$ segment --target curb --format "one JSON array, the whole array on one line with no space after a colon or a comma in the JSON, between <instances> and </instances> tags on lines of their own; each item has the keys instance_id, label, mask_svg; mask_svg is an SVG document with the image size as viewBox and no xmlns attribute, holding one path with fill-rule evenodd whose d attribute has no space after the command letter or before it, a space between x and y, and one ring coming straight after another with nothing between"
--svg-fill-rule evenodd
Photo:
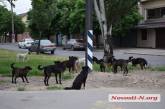
<instances>
[{"instance_id":1,"label":"curb","mask_svg":"<svg viewBox=\"0 0 165 109\"><path fill-rule=\"evenodd\" d=\"M124 54L133 54L144 55L157 56L165 56L165 53L164 55L158 54L153 54L141 53L136 53L124 52Z\"/></svg>"}]
</instances>

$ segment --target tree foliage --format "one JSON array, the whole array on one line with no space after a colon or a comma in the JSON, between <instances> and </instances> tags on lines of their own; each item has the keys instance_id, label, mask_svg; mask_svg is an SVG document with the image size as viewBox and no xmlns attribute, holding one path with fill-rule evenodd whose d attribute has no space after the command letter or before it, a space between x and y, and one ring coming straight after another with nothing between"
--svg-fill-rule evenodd
<instances>
[{"instance_id":1,"label":"tree foliage","mask_svg":"<svg viewBox=\"0 0 165 109\"><path fill-rule=\"evenodd\" d=\"M138 0L94 0L94 4L95 10L99 23L101 31L104 41L104 59L105 61L110 59L113 55L112 35L112 30L114 26L115 25L119 25L123 23L122 20L124 21L123 18L129 14L130 10L132 10L137 4ZM119 26L117 27L121 27L123 26ZM127 18L124 19L128 19L128 16Z\"/></svg>"},{"instance_id":2,"label":"tree foliage","mask_svg":"<svg viewBox=\"0 0 165 109\"><path fill-rule=\"evenodd\" d=\"M112 30L113 32L113 36L119 36L123 37L126 36L129 31L135 27L135 25L139 24L138 23L142 18L142 17L139 13L137 7L136 6L130 10L128 14L129 15L127 15L123 17L122 18L120 21L115 24L114 25Z\"/></svg>"},{"instance_id":3,"label":"tree foliage","mask_svg":"<svg viewBox=\"0 0 165 109\"><path fill-rule=\"evenodd\" d=\"M35 35L37 36L41 36L39 35L45 36L49 36L50 27L52 20L54 17L55 13L54 2L51 0L32 0L32 9L29 13L30 18L29 16L30 23L29 26L34 37Z\"/></svg>"},{"instance_id":4,"label":"tree foliage","mask_svg":"<svg viewBox=\"0 0 165 109\"><path fill-rule=\"evenodd\" d=\"M12 32L11 27L11 15L13 14L4 7L0 5L0 35L3 35L7 33L11 34L11 30ZM15 28L15 32L16 34L23 33L25 29L25 26L21 20L21 18L15 14L14 15L14 20Z\"/></svg>"}]
</instances>

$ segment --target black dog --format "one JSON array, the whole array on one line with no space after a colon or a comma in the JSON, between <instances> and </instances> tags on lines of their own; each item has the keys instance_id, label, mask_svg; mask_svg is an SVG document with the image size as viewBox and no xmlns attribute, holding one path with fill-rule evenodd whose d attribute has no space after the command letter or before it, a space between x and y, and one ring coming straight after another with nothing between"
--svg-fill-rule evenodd
<instances>
[{"instance_id":1,"label":"black dog","mask_svg":"<svg viewBox=\"0 0 165 109\"><path fill-rule=\"evenodd\" d=\"M146 67L148 64L147 60L143 58L133 58L132 56L131 63L132 61L132 66L135 66L139 64L142 70L145 68L146 68Z\"/></svg>"},{"instance_id":2,"label":"black dog","mask_svg":"<svg viewBox=\"0 0 165 109\"><path fill-rule=\"evenodd\" d=\"M106 66L103 59L100 59L100 60L93 56L93 62L95 62L95 63L100 65L100 68L101 72L105 72L105 71Z\"/></svg>"},{"instance_id":3,"label":"black dog","mask_svg":"<svg viewBox=\"0 0 165 109\"><path fill-rule=\"evenodd\" d=\"M25 66L24 68L18 68L14 67L14 64L16 63L13 63L10 65L12 69L12 83L15 83L16 85L16 79L19 77L21 77L23 82L25 82L24 79L25 79L28 84L29 82L27 78L27 75L30 70L31 70L33 69L29 66Z\"/></svg>"},{"instance_id":4,"label":"black dog","mask_svg":"<svg viewBox=\"0 0 165 109\"><path fill-rule=\"evenodd\" d=\"M131 58L130 56L128 60L122 59L115 59L113 56L112 64L113 68L113 72L116 73L117 73L118 66L120 66L122 72L123 69L123 75L127 75L128 73L128 67L127 69L128 64L131 60Z\"/></svg>"},{"instance_id":5,"label":"black dog","mask_svg":"<svg viewBox=\"0 0 165 109\"><path fill-rule=\"evenodd\" d=\"M73 89L78 90L82 89L81 88L82 83L84 86L84 90L85 88L86 80L89 72L89 68L86 66L84 67L82 67L82 71L81 71L79 75L78 73L78 75L75 79L72 85L72 87L66 87L65 90L72 90Z\"/></svg>"},{"instance_id":6,"label":"black dog","mask_svg":"<svg viewBox=\"0 0 165 109\"><path fill-rule=\"evenodd\" d=\"M49 83L49 78L51 77L51 73L54 73L55 74L56 82L58 85L58 81L57 76L59 76L59 83L62 84L61 81L61 76L62 74L65 70L66 69L66 65L62 62L57 62L57 63L53 65L50 65L42 67L41 66L40 64L38 67L39 70L44 70L44 82L45 86L48 86L49 85L48 81Z\"/></svg>"},{"instance_id":7,"label":"black dog","mask_svg":"<svg viewBox=\"0 0 165 109\"><path fill-rule=\"evenodd\" d=\"M77 59L78 61L78 58L73 56L69 56L69 60L63 61L63 65L64 63L69 70L70 73L72 71L70 70L75 71L75 64ZM54 63L57 64L56 60Z\"/></svg>"}]
</instances>

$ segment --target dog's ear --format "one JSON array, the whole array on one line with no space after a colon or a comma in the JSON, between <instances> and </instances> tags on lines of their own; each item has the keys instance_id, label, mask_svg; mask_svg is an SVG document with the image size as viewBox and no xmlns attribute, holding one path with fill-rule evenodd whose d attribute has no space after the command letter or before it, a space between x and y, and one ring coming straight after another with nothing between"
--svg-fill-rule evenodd
<instances>
[{"instance_id":1,"label":"dog's ear","mask_svg":"<svg viewBox=\"0 0 165 109\"><path fill-rule=\"evenodd\" d=\"M25 67L29 70L31 70L33 69L29 66L27 66Z\"/></svg>"}]
</instances>

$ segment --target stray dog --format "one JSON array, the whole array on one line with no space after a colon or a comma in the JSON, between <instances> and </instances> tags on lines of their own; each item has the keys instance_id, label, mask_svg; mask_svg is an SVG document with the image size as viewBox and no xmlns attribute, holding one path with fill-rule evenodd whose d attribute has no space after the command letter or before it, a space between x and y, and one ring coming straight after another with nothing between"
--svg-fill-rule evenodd
<instances>
[{"instance_id":1,"label":"stray dog","mask_svg":"<svg viewBox=\"0 0 165 109\"><path fill-rule=\"evenodd\" d=\"M75 65L75 69L77 73L78 71L81 67L79 66L85 66L85 58L78 58L80 59L76 60Z\"/></svg>"},{"instance_id":2,"label":"stray dog","mask_svg":"<svg viewBox=\"0 0 165 109\"><path fill-rule=\"evenodd\" d=\"M143 58L133 58L132 56L131 63L132 61L132 66L135 66L139 64L142 70L145 68L146 68L146 67L148 64L147 60Z\"/></svg>"},{"instance_id":3,"label":"stray dog","mask_svg":"<svg viewBox=\"0 0 165 109\"><path fill-rule=\"evenodd\" d=\"M122 59L115 59L114 56L112 62L113 72L116 73L117 73L118 66L120 66L122 72L123 69L123 76L127 76L128 72L128 67L127 69L128 64L131 60L131 58L130 56L128 60Z\"/></svg>"},{"instance_id":4,"label":"stray dog","mask_svg":"<svg viewBox=\"0 0 165 109\"><path fill-rule=\"evenodd\" d=\"M27 75L30 70L31 70L33 69L29 66L25 66L24 68L20 68L14 67L14 63L13 63L10 65L12 69L12 83L15 83L16 85L16 79L19 77L21 77L23 82L25 82L24 79L25 79L28 84L29 82L27 78Z\"/></svg>"},{"instance_id":5,"label":"stray dog","mask_svg":"<svg viewBox=\"0 0 165 109\"><path fill-rule=\"evenodd\" d=\"M72 85L72 87L66 87L63 89L68 90L72 90L73 89L78 90L82 89L81 88L82 83L84 86L84 90L85 88L86 80L89 72L89 68L87 66L83 66L85 67L82 67L82 72L81 70L80 74L78 74L74 81Z\"/></svg>"},{"instance_id":6,"label":"stray dog","mask_svg":"<svg viewBox=\"0 0 165 109\"><path fill-rule=\"evenodd\" d=\"M23 62L28 59L27 55L28 53L29 52L25 53L18 53L16 56L16 60L18 61L22 60Z\"/></svg>"},{"instance_id":7,"label":"stray dog","mask_svg":"<svg viewBox=\"0 0 165 109\"><path fill-rule=\"evenodd\" d=\"M76 59L77 61L78 59L78 58L73 56L69 56L69 60L63 61L62 63L66 65L66 66L69 70L70 73L72 69L72 71L75 71L76 70L77 73L76 67L75 69ZM58 62L53 62L56 64Z\"/></svg>"},{"instance_id":8,"label":"stray dog","mask_svg":"<svg viewBox=\"0 0 165 109\"><path fill-rule=\"evenodd\" d=\"M61 77L62 79L61 74L65 71L66 67L65 63L61 62L57 62L57 63L53 65L50 65L42 67L41 66L40 64L38 67L39 70L44 70L44 82L45 86L48 86L49 85L48 81L49 83L49 78L50 78L52 73L56 74L55 75L57 85L58 83L62 84L61 81ZM59 76L59 80L58 82L57 76Z\"/></svg>"},{"instance_id":9,"label":"stray dog","mask_svg":"<svg viewBox=\"0 0 165 109\"><path fill-rule=\"evenodd\" d=\"M100 60L95 57L93 57L93 62L94 62L100 65L100 68L101 72L105 72L106 64L105 64L103 59L100 59Z\"/></svg>"}]
</instances>

